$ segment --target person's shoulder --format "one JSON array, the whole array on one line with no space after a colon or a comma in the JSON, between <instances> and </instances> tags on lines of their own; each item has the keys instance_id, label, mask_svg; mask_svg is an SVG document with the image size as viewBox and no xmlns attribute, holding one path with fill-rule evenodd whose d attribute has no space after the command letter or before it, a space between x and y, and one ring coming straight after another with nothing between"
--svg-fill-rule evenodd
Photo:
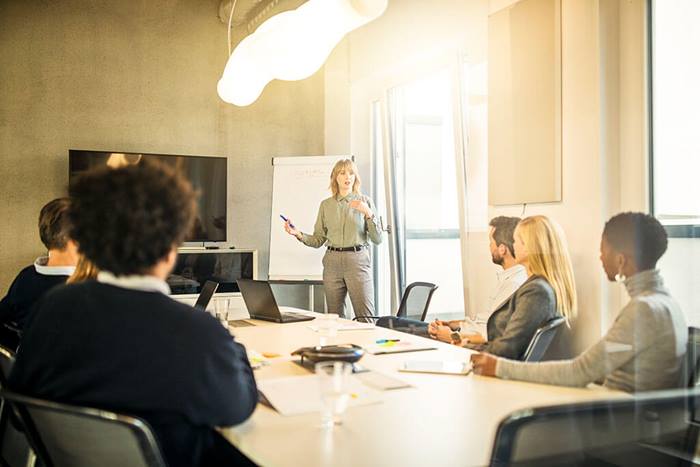
<instances>
[{"instance_id":1,"label":"person's shoulder","mask_svg":"<svg viewBox=\"0 0 700 467\"><path fill-rule=\"evenodd\" d=\"M38 276L40 276L36 270L33 264L32 264L23 268L17 275L14 281L16 283L18 283L34 279Z\"/></svg>"},{"instance_id":2,"label":"person's shoulder","mask_svg":"<svg viewBox=\"0 0 700 467\"><path fill-rule=\"evenodd\" d=\"M532 276L524 282L516 292L517 295L521 296L527 294L545 294L548 296L554 297L554 291L551 285L544 277L538 276Z\"/></svg>"}]
</instances>

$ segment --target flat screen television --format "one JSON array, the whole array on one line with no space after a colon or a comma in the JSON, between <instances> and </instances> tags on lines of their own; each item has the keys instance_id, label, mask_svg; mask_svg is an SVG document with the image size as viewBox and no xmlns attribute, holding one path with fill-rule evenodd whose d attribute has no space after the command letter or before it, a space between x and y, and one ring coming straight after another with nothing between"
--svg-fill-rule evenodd
<instances>
[{"instance_id":1,"label":"flat screen television","mask_svg":"<svg viewBox=\"0 0 700 467\"><path fill-rule=\"evenodd\" d=\"M189 244L194 244L208 242L226 242L227 196L227 157L154 154L80 150L69 149L69 184L73 181L78 174L95 167L106 166L117 167L126 164L137 164L146 159L157 160L173 167L188 179L198 193L198 215L192 230L185 240Z\"/></svg>"}]
</instances>

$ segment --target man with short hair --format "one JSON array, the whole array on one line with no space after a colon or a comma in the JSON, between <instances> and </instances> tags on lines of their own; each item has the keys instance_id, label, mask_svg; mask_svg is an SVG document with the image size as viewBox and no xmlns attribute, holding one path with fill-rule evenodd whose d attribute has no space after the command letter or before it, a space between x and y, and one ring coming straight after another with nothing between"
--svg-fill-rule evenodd
<instances>
[{"instance_id":1,"label":"man with short hair","mask_svg":"<svg viewBox=\"0 0 700 467\"><path fill-rule=\"evenodd\" d=\"M514 244L513 234L520 218L514 217L499 216L492 219L489 223L489 247L493 263L504 269L497 273L497 286L490 299L489 315L506 306L511 296L527 279L527 273L524 267L516 263L513 242ZM445 342L460 341L459 337L464 337L475 332L474 328L467 332L470 322L457 320L446 321L437 320L430 323L428 331L431 336Z\"/></svg>"},{"instance_id":2,"label":"man with short hair","mask_svg":"<svg viewBox=\"0 0 700 467\"><path fill-rule=\"evenodd\" d=\"M76 245L69 236L70 224L68 217L69 198L58 198L49 202L41 209L38 224L41 241L48 251L47 256L38 257L33 265L25 267L16 277L8 290L7 294L0 302L0 322L3 326L0 338L1 343L8 348L16 348L19 340L19 336L34 304L40 297L50 289L65 282L73 272L78 258Z\"/></svg>"},{"instance_id":3,"label":"man with short hair","mask_svg":"<svg viewBox=\"0 0 700 467\"><path fill-rule=\"evenodd\" d=\"M196 212L195 191L183 177L165 165L141 162L127 167L97 169L81 175L70 188L72 233L82 253L100 269L97 280L67 285L50 291L37 304L33 317L26 330L7 386L14 391L63 403L100 408L141 417L151 426L169 466L226 465L243 465L250 462L216 431L215 427L236 425L247 419L256 407L258 398L256 384L244 349L214 317L170 298L166 279L176 262L177 248L191 229Z\"/></svg>"}]
</instances>

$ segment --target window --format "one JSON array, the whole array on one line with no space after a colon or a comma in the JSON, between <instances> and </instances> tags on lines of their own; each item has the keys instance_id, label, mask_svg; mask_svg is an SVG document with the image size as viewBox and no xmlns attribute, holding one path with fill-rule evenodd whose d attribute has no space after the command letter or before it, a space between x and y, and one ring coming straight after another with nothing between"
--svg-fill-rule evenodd
<instances>
[{"instance_id":1,"label":"window","mask_svg":"<svg viewBox=\"0 0 700 467\"><path fill-rule=\"evenodd\" d=\"M431 304L431 311L443 313L463 313L464 307L463 277L462 273L456 167L450 75L447 69L390 90L389 99L393 155L392 165L395 197L394 203L395 209L394 219L398 235L397 256L399 283L401 291L411 282L422 281L437 283L440 287Z\"/></svg>"},{"instance_id":2,"label":"window","mask_svg":"<svg viewBox=\"0 0 700 467\"><path fill-rule=\"evenodd\" d=\"M700 237L700 184L697 177L700 172L700 85L700 59L700 29L697 25L700 18L700 3L696 0L651 1L651 58L652 152L651 191L653 213L667 228L671 237Z\"/></svg>"}]
</instances>

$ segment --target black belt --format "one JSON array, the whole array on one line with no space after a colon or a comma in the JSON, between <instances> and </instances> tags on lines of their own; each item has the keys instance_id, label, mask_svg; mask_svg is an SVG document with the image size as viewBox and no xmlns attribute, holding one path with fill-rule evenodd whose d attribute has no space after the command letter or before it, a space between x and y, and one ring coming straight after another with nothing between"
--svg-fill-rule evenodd
<instances>
[{"instance_id":1,"label":"black belt","mask_svg":"<svg viewBox=\"0 0 700 467\"><path fill-rule=\"evenodd\" d=\"M339 247L341 248L328 246L327 249L331 251L343 252L354 251L356 252L361 250L367 247L369 245L354 245L356 246L344 247Z\"/></svg>"}]
</instances>

